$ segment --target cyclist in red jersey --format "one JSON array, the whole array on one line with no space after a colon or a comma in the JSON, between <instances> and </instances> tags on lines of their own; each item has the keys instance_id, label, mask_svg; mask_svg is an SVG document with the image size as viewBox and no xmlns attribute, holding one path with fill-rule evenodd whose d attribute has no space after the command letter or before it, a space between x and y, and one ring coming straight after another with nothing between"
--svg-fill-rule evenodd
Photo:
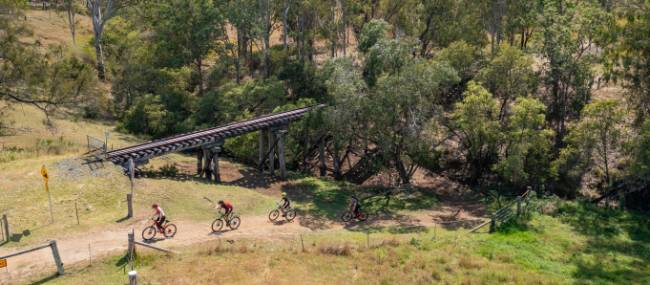
<instances>
[{"instance_id":1,"label":"cyclist in red jersey","mask_svg":"<svg viewBox=\"0 0 650 285\"><path fill-rule=\"evenodd\" d=\"M218 203L219 207L225 210L224 217L228 220L230 220L233 210L233 206L229 201L225 201L221 200Z\"/></svg>"}]
</instances>

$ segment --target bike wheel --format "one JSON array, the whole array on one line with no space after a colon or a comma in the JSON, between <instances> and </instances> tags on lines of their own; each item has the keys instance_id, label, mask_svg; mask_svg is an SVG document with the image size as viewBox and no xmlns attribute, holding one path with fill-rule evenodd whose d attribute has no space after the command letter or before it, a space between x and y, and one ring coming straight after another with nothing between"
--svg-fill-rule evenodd
<instances>
[{"instance_id":1,"label":"bike wheel","mask_svg":"<svg viewBox=\"0 0 650 285\"><path fill-rule=\"evenodd\" d=\"M211 227L213 232L217 232L221 230L223 226L224 222L221 218L218 218L214 220Z\"/></svg>"},{"instance_id":2,"label":"bike wheel","mask_svg":"<svg viewBox=\"0 0 650 285\"><path fill-rule=\"evenodd\" d=\"M176 225L170 223L165 226L164 232L164 236L167 238L173 238L175 235L177 231L177 229Z\"/></svg>"},{"instance_id":3,"label":"bike wheel","mask_svg":"<svg viewBox=\"0 0 650 285\"><path fill-rule=\"evenodd\" d=\"M229 226L231 230L236 230L240 225L241 221L239 217L237 216L236 216L232 218L229 223Z\"/></svg>"},{"instance_id":4,"label":"bike wheel","mask_svg":"<svg viewBox=\"0 0 650 285\"><path fill-rule=\"evenodd\" d=\"M366 221L368 217L364 212L360 212L358 215L357 219L360 221Z\"/></svg>"},{"instance_id":5,"label":"bike wheel","mask_svg":"<svg viewBox=\"0 0 650 285\"><path fill-rule=\"evenodd\" d=\"M269 213L269 217L268 215L270 221L273 222L279 217L280 213L281 212L277 209L273 210Z\"/></svg>"},{"instance_id":6,"label":"bike wheel","mask_svg":"<svg viewBox=\"0 0 650 285\"><path fill-rule=\"evenodd\" d=\"M155 237L157 230L154 226L149 226L142 231L142 236L143 240L147 241L151 240Z\"/></svg>"},{"instance_id":7,"label":"bike wheel","mask_svg":"<svg viewBox=\"0 0 650 285\"><path fill-rule=\"evenodd\" d=\"M296 215L296 211L292 209L289 210L285 213L286 217L285 215L286 220L290 222L291 221L294 219L295 219Z\"/></svg>"},{"instance_id":8,"label":"bike wheel","mask_svg":"<svg viewBox=\"0 0 650 285\"><path fill-rule=\"evenodd\" d=\"M341 217L342 221L345 222L349 222L352 218L353 216L351 212L345 212Z\"/></svg>"}]
</instances>

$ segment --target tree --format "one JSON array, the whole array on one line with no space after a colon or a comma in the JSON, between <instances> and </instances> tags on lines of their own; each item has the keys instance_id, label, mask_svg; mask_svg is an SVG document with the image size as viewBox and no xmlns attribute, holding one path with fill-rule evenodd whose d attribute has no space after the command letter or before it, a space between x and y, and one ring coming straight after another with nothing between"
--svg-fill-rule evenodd
<instances>
[{"instance_id":1,"label":"tree","mask_svg":"<svg viewBox=\"0 0 650 285\"><path fill-rule=\"evenodd\" d=\"M366 120L368 120L367 130L370 143L378 147L389 159L392 165L396 169L402 183L410 184L411 178L421 163L429 158L436 152L435 147L441 143L440 130L437 121L442 115L442 110L435 105L441 95L451 86L459 81L456 71L447 64L422 60L390 60L400 64L391 64L391 72L380 76L366 105ZM411 53L404 53L403 56L409 58ZM400 53L392 53L393 57Z\"/></svg>"},{"instance_id":2,"label":"tree","mask_svg":"<svg viewBox=\"0 0 650 285\"><path fill-rule=\"evenodd\" d=\"M508 104L513 100L521 96L526 96L535 90L536 77L532 67L533 63L532 58L516 48L506 45L502 45L496 55L484 68L479 71L478 80L485 86L501 101L500 105L499 120L505 121L508 110Z\"/></svg>"},{"instance_id":3,"label":"tree","mask_svg":"<svg viewBox=\"0 0 650 285\"><path fill-rule=\"evenodd\" d=\"M575 9L563 1L549 1L545 3L540 23L542 29L542 47L541 54L544 60L541 72L542 83L544 84L545 100L548 107L547 119L553 127L556 134L556 150L563 145L565 136L567 132L567 122L579 118L580 111L590 99L593 76L590 65L590 58L582 56L586 54L581 52L584 33L575 33L581 27L576 27L576 23L580 22Z\"/></svg>"},{"instance_id":4,"label":"tree","mask_svg":"<svg viewBox=\"0 0 650 285\"><path fill-rule=\"evenodd\" d=\"M198 92L201 96L204 91L204 74L205 58L215 47L215 40L222 35L223 29L222 15L212 0L170 0L155 4L152 10L151 26L154 32L159 66L178 68L191 63L194 67Z\"/></svg>"},{"instance_id":5,"label":"tree","mask_svg":"<svg viewBox=\"0 0 650 285\"><path fill-rule=\"evenodd\" d=\"M49 117L53 112L69 107L71 111L87 106L91 103L90 96L94 90L95 82L92 78L89 66L73 56L66 56L61 47L53 47L42 52L37 44L23 42L21 38L30 33L28 29L16 23L15 19L22 14L22 6L10 1L0 2L0 57L0 99L16 102L30 104L40 109Z\"/></svg>"},{"instance_id":6,"label":"tree","mask_svg":"<svg viewBox=\"0 0 650 285\"><path fill-rule=\"evenodd\" d=\"M604 173L604 181L608 187L612 181L611 172L612 166L616 158L615 154L620 151L623 142L624 128L624 113L620 106L618 101L612 99L598 101L589 104L583 109L581 121L577 124L572 134L569 139L570 143L584 149L593 149L592 160Z\"/></svg>"},{"instance_id":7,"label":"tree","mask_svg":"<svg viewBox=\"0 0 650 285\"><path fill-rule=\"evenodd\" d=\"M601 45L607 44L608 48L604 49L606 55L605 65L607 72L606 79L623 80L623 84L630 92L630 101L636 112L637 118L637 123L643 123L650 114L650 65L650 43L647 36L650 31L650 3L641 1L640 3L631 4L623 10L621 17L624 21L618 21L616 25L608 32L611 38L611 42L601 43Z\"/></svg>"},{"instance_id":8,"label":"tree","mask_svg":"<svg viewBox=\"0 0 650 285\"><path fill-rule=\"evenodd\" d=\"M468 182L472 185L478 185L485 172L489 171L496 159L498 154L498 143L501 137L500 128L500 124L498 119L499 109L498 103L488 91L477 83L470 81L462 101L455 104L454 110L451 115L452 125L450 129L460 142L460 149L465 160L469 174Z\"/></svg>"},{"instance_id":9,"label":"tree","mask_svg":"<svg viewBox=\"0 0 650 285\"><path fill-rule=\"evenodd\" d=\"M516 100L512 108L512 112L508 117L508 125L504 132L504 152L503 157L496 166L496 169L503 178L518 189L522 189L530 183L542 183L548 175L549 165L549 152L552 145L552 140L553 132L545 127L546 123L545 118L546 107L539 101L533 98L519 97Z\"/></svg>"},{"instance_id":10,"label":"tree","mask_svg":"<svg viewBox=\"0 0 650 285\"><path fill-rule=\"evenodd\" d=\"M97 65L98 78L101 80L105 80L105 67L103 50L102 45L102 39L106 23L116 14L117 10L127 5L130 0L86 0L86 6L88 11L88 15L91 17L94 35L93 44L95 48Z\"/></svg>"}]
</instances>

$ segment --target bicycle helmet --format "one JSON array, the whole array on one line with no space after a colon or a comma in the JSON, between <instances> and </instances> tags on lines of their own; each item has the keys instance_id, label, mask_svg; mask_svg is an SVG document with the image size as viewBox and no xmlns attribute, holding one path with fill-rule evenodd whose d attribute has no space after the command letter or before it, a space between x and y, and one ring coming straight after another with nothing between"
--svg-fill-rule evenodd
<instances>
[{"instance_id":1,"label":"bicycle helmet","mask_svg":"<svg viewBox=\"0 0 650 285\"><path fill-rule=\"evenodd\" d=\"M154 203L154 205L153 203L151 207L153 208L157 208L159 205L156 203Z\"/></svg>"},{"instance_id":2,"label":"bicycle helmet","mask_svg":"<svg viewBox=\"0 0 650 285\"><path fill-rule=\"evenodd\" d=\"M218 203L219 204L224 204L224 201L223 200L219 200Z\"/></svg>"},{"instance_id":3,"label":"bicycle helmet","mask_svg":"<svg viewBox=\"0 0 650 285\"><path fill-rule=\"evenodd\" d=\"M286 192L282 192L281 196L284 197L288 196L287 195L287 193Z\"/></svg>"}]
</instances>

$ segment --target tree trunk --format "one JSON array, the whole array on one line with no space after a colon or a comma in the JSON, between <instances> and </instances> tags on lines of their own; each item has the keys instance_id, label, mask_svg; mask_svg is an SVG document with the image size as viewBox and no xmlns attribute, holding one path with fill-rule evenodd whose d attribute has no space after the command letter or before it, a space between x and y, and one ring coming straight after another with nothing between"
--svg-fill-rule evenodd
<instances>
[{"instance_id":1,"label":"tree trunk","mask_svg":"<svg viewBox=\"0 0 650 285\"><path fill-rule=\"evenodd\" d=\"M268 78L270 75L270 57L269 53L270 45L270 13L269 0L264 0L264 23L263 54L264 60L263 58L264 64L263 62L264 68L264 78Z\"/></svg>"},{"instance_id":2,"label":"tree trunk","mask_svg":"<svg viewBox=\"0 0 650 285\"><path fill-rule=\"evenodd\" d=\"M202 66L202 59L200 58L199 57L196 61L196 65L198 80L198 95L201 96L203 95L204 91L204 82Z\"/></svg>"},{"instance_id":3,"label":"tree trunk","mask_svg":"<svg viewBox=\"0 0 650 285\"><path fill-rule=\"evenodd\" d=\"M95 38L94 42L96 53L97 67L98 77L101 81L105 80L105 67L104 62L103 49L100 41L101 35L101 33L95 33Z\"/></svg>"},{"instance_id":4,"label":"tree trunk","mask_svg":"<svg viewBox=\"0 0 650 285\"><path fill-rule=\"evenodd\" d=\"M288 48L288 15L290 7L290 1L286 0L284 9L283 14L283 45L285 52Z\"/></svg>"},{"instance_id":5,"label":"tree trunk","mask_svg":"<svg viewBox=\"0 0 650 285\"><path fill-rule=\"evenodd\" d=\"M68 0L67 3L67 11L68 21L69 27L71 34L73 45L76 45L76 15L74 11L74 7L73 2L72 0Z\"/></svg>"},{"instance_id":6,"label":"tree trunk","mask_svg":"<svg viewBox=\"0 0 650 285\"><path fill-rule=\"evenodd\" d=\"M242 39L241 32L238 28L237 31L237 53L235 65L236 65L236 83L240 85L241 75L241 61L242 43Z\"/></svg>"}]
</instances>

